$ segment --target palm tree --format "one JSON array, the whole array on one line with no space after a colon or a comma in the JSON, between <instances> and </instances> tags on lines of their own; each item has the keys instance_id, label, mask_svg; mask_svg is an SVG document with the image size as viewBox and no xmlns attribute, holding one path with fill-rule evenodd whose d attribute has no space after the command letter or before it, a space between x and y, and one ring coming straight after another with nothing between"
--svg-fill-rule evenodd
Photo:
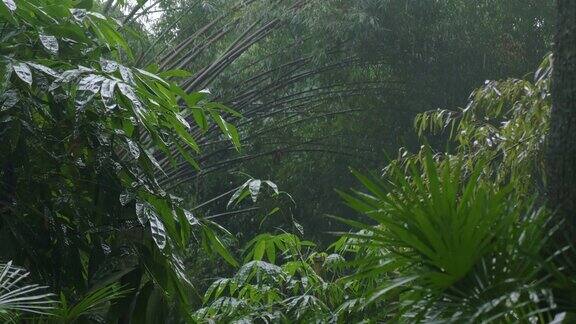
<instances>
[{"instance_id":1,"label":"palm tree","mask_svg":"<svg viewBox=\"0 0 576 324\"><path fill-rule=\"evenodd\" d=\"M29 272L21 268L14 266L10 260L8 263L0 265L0 320L7 322L14 322L20 317L22 313L47 314L54 306L54 301L50 298L54 295L43 291L48 287L34 284L23 285L24 280L29 276Z\"/></svg>"}]
</instances>

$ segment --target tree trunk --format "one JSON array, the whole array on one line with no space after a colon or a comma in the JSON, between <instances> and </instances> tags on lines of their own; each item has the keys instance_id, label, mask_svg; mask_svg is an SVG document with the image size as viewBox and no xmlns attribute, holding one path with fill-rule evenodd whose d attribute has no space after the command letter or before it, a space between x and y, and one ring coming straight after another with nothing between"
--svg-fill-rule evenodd
<instances>
[{"instance_id":1,"label":"tree trunk","mask_svg":"<svg viewBox=\"0 0 576 324\"><path fill-rule=\"evenodd\" d=\"M568 226L574 230L576 223L576 0L557 0L557 8L558 12L554 53L552 95L552 106L548 144L546 155L546 167L548 206L566 220Z\"/></svg>"}]
</instances>

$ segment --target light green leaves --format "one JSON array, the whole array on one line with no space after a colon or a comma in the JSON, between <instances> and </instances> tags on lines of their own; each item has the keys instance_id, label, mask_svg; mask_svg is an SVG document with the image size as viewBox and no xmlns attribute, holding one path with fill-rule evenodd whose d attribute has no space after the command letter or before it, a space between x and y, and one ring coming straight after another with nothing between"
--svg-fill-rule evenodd
<instances>
[{"instance_id":1,"label":"light green leaves","mask_svg":"<svg viewBox=\"0 0 576 324\"><path fill-rule=\"evenodd\" d=\"M60 305L51 314L60 321L67 323L72 323L77 321L77 319L84 315L87 315L103 307L113 301L122 297L128 293L127 289L123 288L117 283L112 283L94 290L89 293L73 305L70 305L64 294L61 293L60 298Z\"/></svg>"},{"instance_id":2,"label":"light green leaves","mask_svg":"<svg viewBox=\"0 0 576 324\"><path fill-rule=\"evenodd\" d=\"M245 248L246 252L244 262L254 261L252 260L261 261L265 255L269 263L276 263L276 257L279 252L287 256L296 256L302 253L302 247L313 247L314 243L307 241L301 241L296 235L289 233L284 233L276 235L265 233L257 236L247 243Z\"/></svg>"}]
</instances>

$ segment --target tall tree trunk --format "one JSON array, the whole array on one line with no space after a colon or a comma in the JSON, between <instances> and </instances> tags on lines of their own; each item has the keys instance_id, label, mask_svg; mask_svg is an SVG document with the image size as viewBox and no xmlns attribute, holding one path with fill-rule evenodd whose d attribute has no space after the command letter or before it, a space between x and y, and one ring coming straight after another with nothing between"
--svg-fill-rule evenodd
<instances>
[{"instance_id":1,"label":"tall tree trunk","mask_svg":"<svg viewBox=\"0 0 576 324\"><path fill-rule=\"evenodd\" d=\"M552 92L552 107L546 159L547 192L549 207L567 220L567 225L574 229L576 225L576 0L557 0L557 8L558 12L554 53L554 66Z\"/></svg>"}]
</instances>

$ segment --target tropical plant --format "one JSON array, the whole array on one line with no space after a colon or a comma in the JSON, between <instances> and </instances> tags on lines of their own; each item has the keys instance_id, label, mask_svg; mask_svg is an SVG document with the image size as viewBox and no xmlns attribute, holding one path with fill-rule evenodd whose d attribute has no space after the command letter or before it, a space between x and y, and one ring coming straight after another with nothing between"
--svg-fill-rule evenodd
<instances>
[{"instance_id":1,"label":"tropical plant","mask_svg":"<svg viewBox=\"0 0 576 324\"><path fill-rule=\"evenodd\" d=\"M413 156L405 152L385 169L381 180L353 172L363 185L363 190L340 194L350 207L369 218L371 223L333 217L359 230L344 235L331 246L332 254L323 254L324 265L330 260L336 261L337 268L323 272L324 267L315 267L314 257L323 255L309 250L308 257L292 262L293 253L287 253L283 265L274 255L277 240L282 238L263 234L249 243L244 266L233 277L216 281L205 294L210 303L198 313L204 318L235 320L265 318L271 322L292 321L311 322L387 321L398 322L569 322L574 307L571 274L574 246L560 246L555 238L562 223L551 212L539 207L536 193L539 189L542 151L549 111L550 57L546 57L536 75L536 81L510 80L489 83L474 92L466 109L459 112L440 110L419 116L415 123L422 134L427 130L449 132L456 145L451 153L433 153L428 144ZM290 283L307 287L302 290L290 290Z\"/></svg>"},{"instance_id":2,"label":"tropical plant","mask_svg":"<svg viewBox=\"0 0 576 324\"><path fill-rule=\"evenodd\" d=\"M145 48L148 41L155 45L145 52L142 62L153 63L159 59L161 66L184 68L199 72L182 80L183 87L193 85L198 90L207 87L221 100L243 114L244 118L236 124L245 145L239 154L209 130L201 142L205 152L198 160L205 168L198 172L186 165L173 172L167 181L184 188L199 188L213 196L229 188L221 188L231 180L227 170L238 170L279 181L284 189L292 193L298 204L293 217L304 226L321 230L305 232L328 243L331 238L321 232L337 229L336 222L318 216L327 211L340 214L345 212L337 197L331 194L333 187L351 187L355 179L346 171L350 165L363 171L381 167L383 152L396 150L400 144L415 148L418 143L410 127L414 114L430 107L451 107L464 102L471 90L486 79L525 75L549 49L553 23L553 4L549 1L491 1L480 3L467 0L447 2L369 1L195 1L159 1L155 8L162 13L150 38L139 41ZM252 222L223 221L232 232L251 232ZM275 226L289 227L283 220L291 217L279 217ZM138 10L144 18L146 14L147 5ZM314 179L317 185L309 186L309 179ZM194 197L199 204L205 199Z\"/></svg>"},{"instance_id":3,"label":"tropical plant","mask_svg":"<svg viewBox=\"0 0 576 324\"><path fill-rule=\"evenodd\" d=\"M343 196L349 204L379 224L376 228L360 223L350 223L357 227L371 230L370 241L381 242L382 249L394 252L394 260L408 261L408 267L396 274L409 277L392 291L387 283L374 290L372 298L391 298L399 303L397 315L405 319L448 322L507 321L531 321L548 322L554 318L569 321L565 311L571 311L570 295L560 286L571 287L566 279L573 255L573 247L559 245L554 238L563 222L537 206L541 200L535 200L542 187L542 159L550 108L551 57L547 56L537 71L534 82L514 79L492 82L473 92L466 108L460 111L439 110L416 117L416 125L421 134L426 130L447 132L456 145L451 154L438 154L435 161L428 147L416 155L403 155L385 170L383 180L371 180L357 173L366 191Z\"/></svg>"},{"instance_id":4,"label":"tropical plant","mask_svg":"<svg viewBox=\"0 0 576 324\"><path fill-rule=\"evenodd\" d=\"M542 154L549 126L552 59L548 55L531 81L520 77L550 49L552 1L527 0L451 1L235 0L0 0L0 259L13 261L29 270L33 279L50 287L23 284L25 271L7 264L0 271L0 319L43 323L274 322L569 322L576 311L574 247L570 240L558 239L565 223L543 206ZM470 90L485 79L511 75L517 78L488 82L471 94L467 108L420 113L427 107L452 107L464 101ZM363 175L381 165L383 153L402 145L408 147L387 165L381 177ZM347 207L331 192L333 187L346 187L355 176L363 189L339 192ZM327 228L340 235L329 248ZM327 211L352 217L317 217ZM410 126L414 120L418 135L429 138L420 142Z\"/></svg>"},{"instance_id":5,"label":"tropical plant","mask_svg":"<svg viewBox=\"0 0 576 324\"><path fill-rule=\"evenodd\" d=\"M131 291L121 299L126 303L137 297L144 304L157 288L166 305L176 302L180 312L186 314L192 288L183 269L182 255L197 234L202 233L203 245L232 262L233 258L219 238L222 228L182 207L180 199L166 192L158 175L166 172L161 165L165 160L173 164L186 163L198 167L190 151L199 152L200 148L185 117L189 116L202 128L210 127L212 119L221 127L224 136L239 145L236 129L222 117L222 112L236 114L225 106L211 102L205 92L186 93L176 84L166 79L176 72L130 67L133 55L131 48L117 30L120 26L116 21L91 10L90 2L42 0L0 1L1 32L0 129L3 138L0 156L2 161L0 202L2 227L2 256L25 265L56 292L64 294L67 302L81 300L83 296L118 282ZM129 309L118 308L109 312L122 318ZM72 308L66 318L78 313Z\"/></svg>"},{"instance_id":6,"label":"tropical plant","mask_svg":"<svg viewBox=\"0 0 576 324\"><path fill-rule=\"evenodd\" d=\"M6 323L16 323L21 317L21 313L44 314L49 314L55 305L55 301L51 298L55 295L46 292L47 287L36 284L25 284L26 279L30 273L21 268L12 265L11 261L0 266L0 319Z\"/></svg>"}]
</instances>

